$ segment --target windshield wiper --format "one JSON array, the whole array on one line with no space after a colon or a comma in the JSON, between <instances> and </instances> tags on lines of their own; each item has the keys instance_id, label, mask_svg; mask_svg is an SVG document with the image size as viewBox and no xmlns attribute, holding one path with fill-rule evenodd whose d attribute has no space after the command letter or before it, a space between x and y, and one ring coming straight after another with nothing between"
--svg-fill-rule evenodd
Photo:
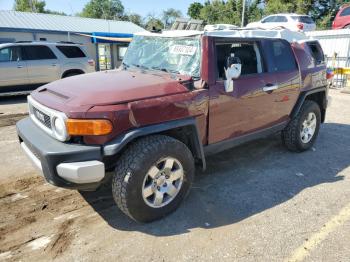
<instances>
[{"instance_id":1,"label":"windshield wiper","mask_svg":"<svg viewBox=\"0 0 350 262\"><path fill-rule=\"evenodd\" d=\"M131 64L132 66L143 69L150 69L146 66L137 64Z\"/></svg>"},{"instance_id":2,"label":"windshield wiper","mask_svg":"<svg viewBox=\"0 0 350 262\"><path fill-rule=\"evenodd\" d=\"M124 62L122 62L123 68L125 70L129 68L131 66L129 65Z\"/></svg>"},{"instance_id":3,"label":"windshield wiper","mask_svg":"<svg viewBox=\"0 0 350 262\"><path fill-rule=\"evenodd\" d=\"M179 74L181 73L175 70L171 70L166 68L156 67L151 67L151 69L158 70L169 73L174 74Z\"/></svg>"}]
</instances>

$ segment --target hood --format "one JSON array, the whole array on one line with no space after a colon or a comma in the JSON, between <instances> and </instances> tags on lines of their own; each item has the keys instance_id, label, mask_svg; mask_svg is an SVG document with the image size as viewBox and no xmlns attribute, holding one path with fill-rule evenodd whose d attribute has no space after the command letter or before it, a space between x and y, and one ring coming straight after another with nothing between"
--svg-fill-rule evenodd
<instances>
[{"instance_id":1,"label":"hood","mask_svg":"<svg viewBox=\"0 0 350 262\"><path fill-rule=\"evenodd\" d=\"M73 108L81 110L86 110L97 105L105 105L118 104L155 97L158 97L186 92L188 92L187 88L181 84L181 82L191 80L189 76L174 77L167 73L150 71L144 72L140 70L109 70L111 71L98 72L75 76L59 80L45 85L34 91L31 95L37 101L46 106L63 112L72 111Z\"/></svg>"}]
</instances>

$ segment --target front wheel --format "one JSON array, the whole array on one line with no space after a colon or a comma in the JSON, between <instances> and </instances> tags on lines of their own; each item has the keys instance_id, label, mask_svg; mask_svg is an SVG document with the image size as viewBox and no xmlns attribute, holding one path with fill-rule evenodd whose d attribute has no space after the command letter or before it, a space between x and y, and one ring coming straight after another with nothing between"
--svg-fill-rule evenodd
<instances>
[{"instance_id":1,"label":"front wheel","mask_svg":"<svg viewBox=\"0 0 350 262\"><path fill-rule=\"evenodd\" d=\"M313 145L318 135L319 130L321 121L321 114L320 109L318 104L313 101L306 100L297 116L294 118L282 132L282 140L285 145L289 150L297 152L301 152L310 149Z\"/></svg>"},{"instance_id":2,"label":"front wheel","mask_svg":"<svg viewBox=\"0 0 350 262\"><path fill-rule=\"evenodd\" d=\"M112 188L113 197L118 206L126 215L135 220L141 222L149 222L161 218L175 210L180 204L190 189L194 175L194 160L191 152L185 144L173 138L162 135L155 135L148 137L142 138L133 143L122 155L119 160L113 177Z\"/></svg>"}]
</instances>

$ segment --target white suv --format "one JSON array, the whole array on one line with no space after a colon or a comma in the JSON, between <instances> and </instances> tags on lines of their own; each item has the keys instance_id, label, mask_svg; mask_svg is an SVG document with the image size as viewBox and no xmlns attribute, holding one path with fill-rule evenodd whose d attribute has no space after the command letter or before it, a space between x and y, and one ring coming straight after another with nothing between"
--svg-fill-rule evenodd
<instances>
[{"instance_id":1,"label":"white suv","mask_svg":"<svg viewBox=\"0 0 350 262\"><path fill-rule=\"evenodd\" d=\"M302 31L300 32L311 31L316 30L316 25L315 23L310 16L305 15L291 14L275 14L266 17L261 20L257 22L250 23L245 27L250 28L255 28L272 29L278 27L283 27L288 29L292 31Z\"/></svg>"},{"instance_id":2,"label":"white suv","mask_svg":"<svg viewBox=\"0 0 350 262\"><path fill-rule=\"evenodd\" d=\"M13 43L0 44L0 95L17 94L22 94L34 89L39 86L59 79L75 75L87 73L95 71L95 62L88 57L82 45L66 42L49 43L47 42L17 42Z\"/></svg>"}]
</instances>

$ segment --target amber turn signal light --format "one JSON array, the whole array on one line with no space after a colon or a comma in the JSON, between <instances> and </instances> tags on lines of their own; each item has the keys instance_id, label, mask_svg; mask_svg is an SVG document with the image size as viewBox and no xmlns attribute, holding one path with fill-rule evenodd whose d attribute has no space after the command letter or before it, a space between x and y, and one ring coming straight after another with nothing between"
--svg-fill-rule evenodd
<instances>
[{"instance_id":1,"label":"amber turn signal light","mask_svg":"<svg viewBox=\"0 0 350 262\"><path fill-rule=\"evenodd\" d=\"M66 122L67 131L69 135L81 135L79 136L88 135L106 135L111 133L113 128L113 127L112 123L108 120L97 119L89 119L85 120L79 119L68 119Z\"/></svg>"}]
</instances>

